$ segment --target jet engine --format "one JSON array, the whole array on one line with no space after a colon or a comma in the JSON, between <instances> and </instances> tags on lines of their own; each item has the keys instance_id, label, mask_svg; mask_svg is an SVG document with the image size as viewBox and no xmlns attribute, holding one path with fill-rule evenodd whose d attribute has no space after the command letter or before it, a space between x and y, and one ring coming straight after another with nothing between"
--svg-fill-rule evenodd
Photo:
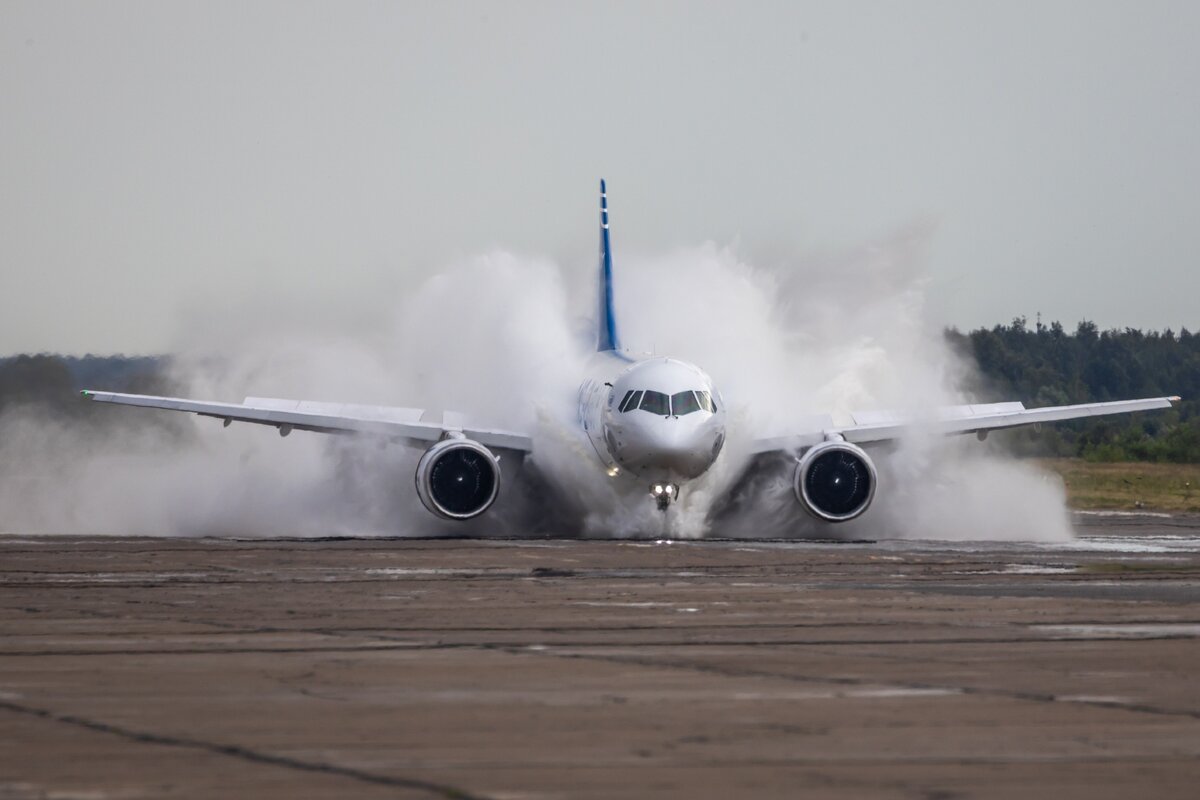
<instances>
[{"instance_id":1,"label":"jet engine","mask_svg":"<svg viewBox=\"0 0 1200 800\"><path fill-rule=\"evenodd\" d=\"M424 453L418 463L415 479L418 496L429 511L443 519L466 520L482 514L492 505L499 493L500 471L496 457L480 443L464 438L448 438L437 442Z\"/></svg>"},{"instance_id":2,"label":"jet engine","mask_svg":"<svg viewBox=\"0 0 1200 800\"><path fill-rule=\"evenodd\" d=\"M810 448L801 458L795 471L794 488L797 498L808 512L820 519L833 522L849 521L864 513L873 499L877 478L875 467L865 452L855 445L842 441L828 441Z\"/></svg>"}]
</instances>

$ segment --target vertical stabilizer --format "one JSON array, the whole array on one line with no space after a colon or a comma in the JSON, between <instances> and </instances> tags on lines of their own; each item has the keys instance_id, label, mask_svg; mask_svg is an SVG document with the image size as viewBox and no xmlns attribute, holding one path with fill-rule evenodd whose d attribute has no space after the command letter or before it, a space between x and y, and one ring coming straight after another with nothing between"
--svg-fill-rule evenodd
<instances>
[{"instance_id":1,"label":"vertical stabilizer","mask_svg":"<svg viewBox=\"0 0 1200 800\"><path fill-rule=\"evenodd\" d=\"M613 301L612 264L606 191L606 182L602 179L600 185L601 192L600 203L601 216L599 270L600 275L599 288L598 339L598 351L614 351L620 349L617 335Z\"/></svg>"}]
</instances>

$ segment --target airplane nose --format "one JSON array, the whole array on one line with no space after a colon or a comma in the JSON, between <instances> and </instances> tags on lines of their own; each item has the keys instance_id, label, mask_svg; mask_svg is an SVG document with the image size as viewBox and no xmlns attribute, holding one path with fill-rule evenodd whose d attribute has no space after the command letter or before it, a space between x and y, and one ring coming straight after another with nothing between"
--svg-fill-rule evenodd
<instances>
[{"instance_id":1,"label":"airplane nose","mask_svg":"<svg viewBox=\"0 0 1200 800\"><path fill-rule=\"evenodd\" d=\"M676 424L677 420L670 420L661 427L654 446L647 455L646 466L688 479L698 477L711 467L719 453L723 438L720 431L699 431Z\"/></svg>"}]
</instances>

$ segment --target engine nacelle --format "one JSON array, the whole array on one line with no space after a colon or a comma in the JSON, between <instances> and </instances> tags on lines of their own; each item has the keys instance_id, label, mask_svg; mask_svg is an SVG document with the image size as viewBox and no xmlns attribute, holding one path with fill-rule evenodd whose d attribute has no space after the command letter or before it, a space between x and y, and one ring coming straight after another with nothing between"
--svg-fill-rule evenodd
<instances>
[{"instance_id":1,"label":"engine nacelle","mask_svg":"<svg viewBox=\"0 0 1200 800\"><path fill-rule=\"evenodd\" d=\"M464 438L448 438L437 442L424 453L418 463L415 479L418 496L429 511L443 519L466 520L486 512L498 496L501 474L497 460L489 450L480 443Z\"/></svg>"},{"instance_id":2,"label":"engine nacelle","mask_svg":"<svg viewBox=\"0 0 1200 800\"><path fill-rule=\"evenodd\" d=\"M848 521L864 513L873 499L877 478L876 470L868 455L860 448L844 441L827 441L812 447L802 457L795 471L794 488L797 498L807 511L819 519L834 522Z\"/></svg>"}]
</instances>

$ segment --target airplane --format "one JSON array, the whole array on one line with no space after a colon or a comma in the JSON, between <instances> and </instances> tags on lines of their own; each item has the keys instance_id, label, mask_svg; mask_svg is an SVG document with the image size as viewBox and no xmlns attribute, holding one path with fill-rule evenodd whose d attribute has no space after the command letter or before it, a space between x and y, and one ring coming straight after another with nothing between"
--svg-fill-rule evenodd
<instances>
[{"instance_id":1,"label":"airplane","mask_svg":"<svg viewBox=\"0 0 1200 800\"><path fill-rule=\"evenodd\" d=\"M727 405L710 376L694 364L662 355L638 354L622 347L613 291L614 277L606 183L601 179L596 347L579 386L573 430L593 458L593 468L619 481L640 481L654 507L666 513L691 483L710 471L726 450ZM434 415L421 409L253 397L234 403L85 390L82 396L95 402L180 411L223 420L226 427L235 421L274 426L284 438L295 430L382 438L425 449L415 467L416 494L429 513L446 520L471 520L490 510L500 494L502 454L536 460L533 432L484 426L452 411ZM819 523L841 523L861 517L872 504L880 478L870 451L916 432L938 435L975 434L982 441L991 431L1089 417L1169 408L1181 398L1174 396L1027 409L1019 401L938 407L922 414L883 411L851 412L849 424L836 424L832 413L808 417L802 427L784 435L739 442L738 453L778 471L788 471L796 503Z\"/></svg>"}]
</instances>

